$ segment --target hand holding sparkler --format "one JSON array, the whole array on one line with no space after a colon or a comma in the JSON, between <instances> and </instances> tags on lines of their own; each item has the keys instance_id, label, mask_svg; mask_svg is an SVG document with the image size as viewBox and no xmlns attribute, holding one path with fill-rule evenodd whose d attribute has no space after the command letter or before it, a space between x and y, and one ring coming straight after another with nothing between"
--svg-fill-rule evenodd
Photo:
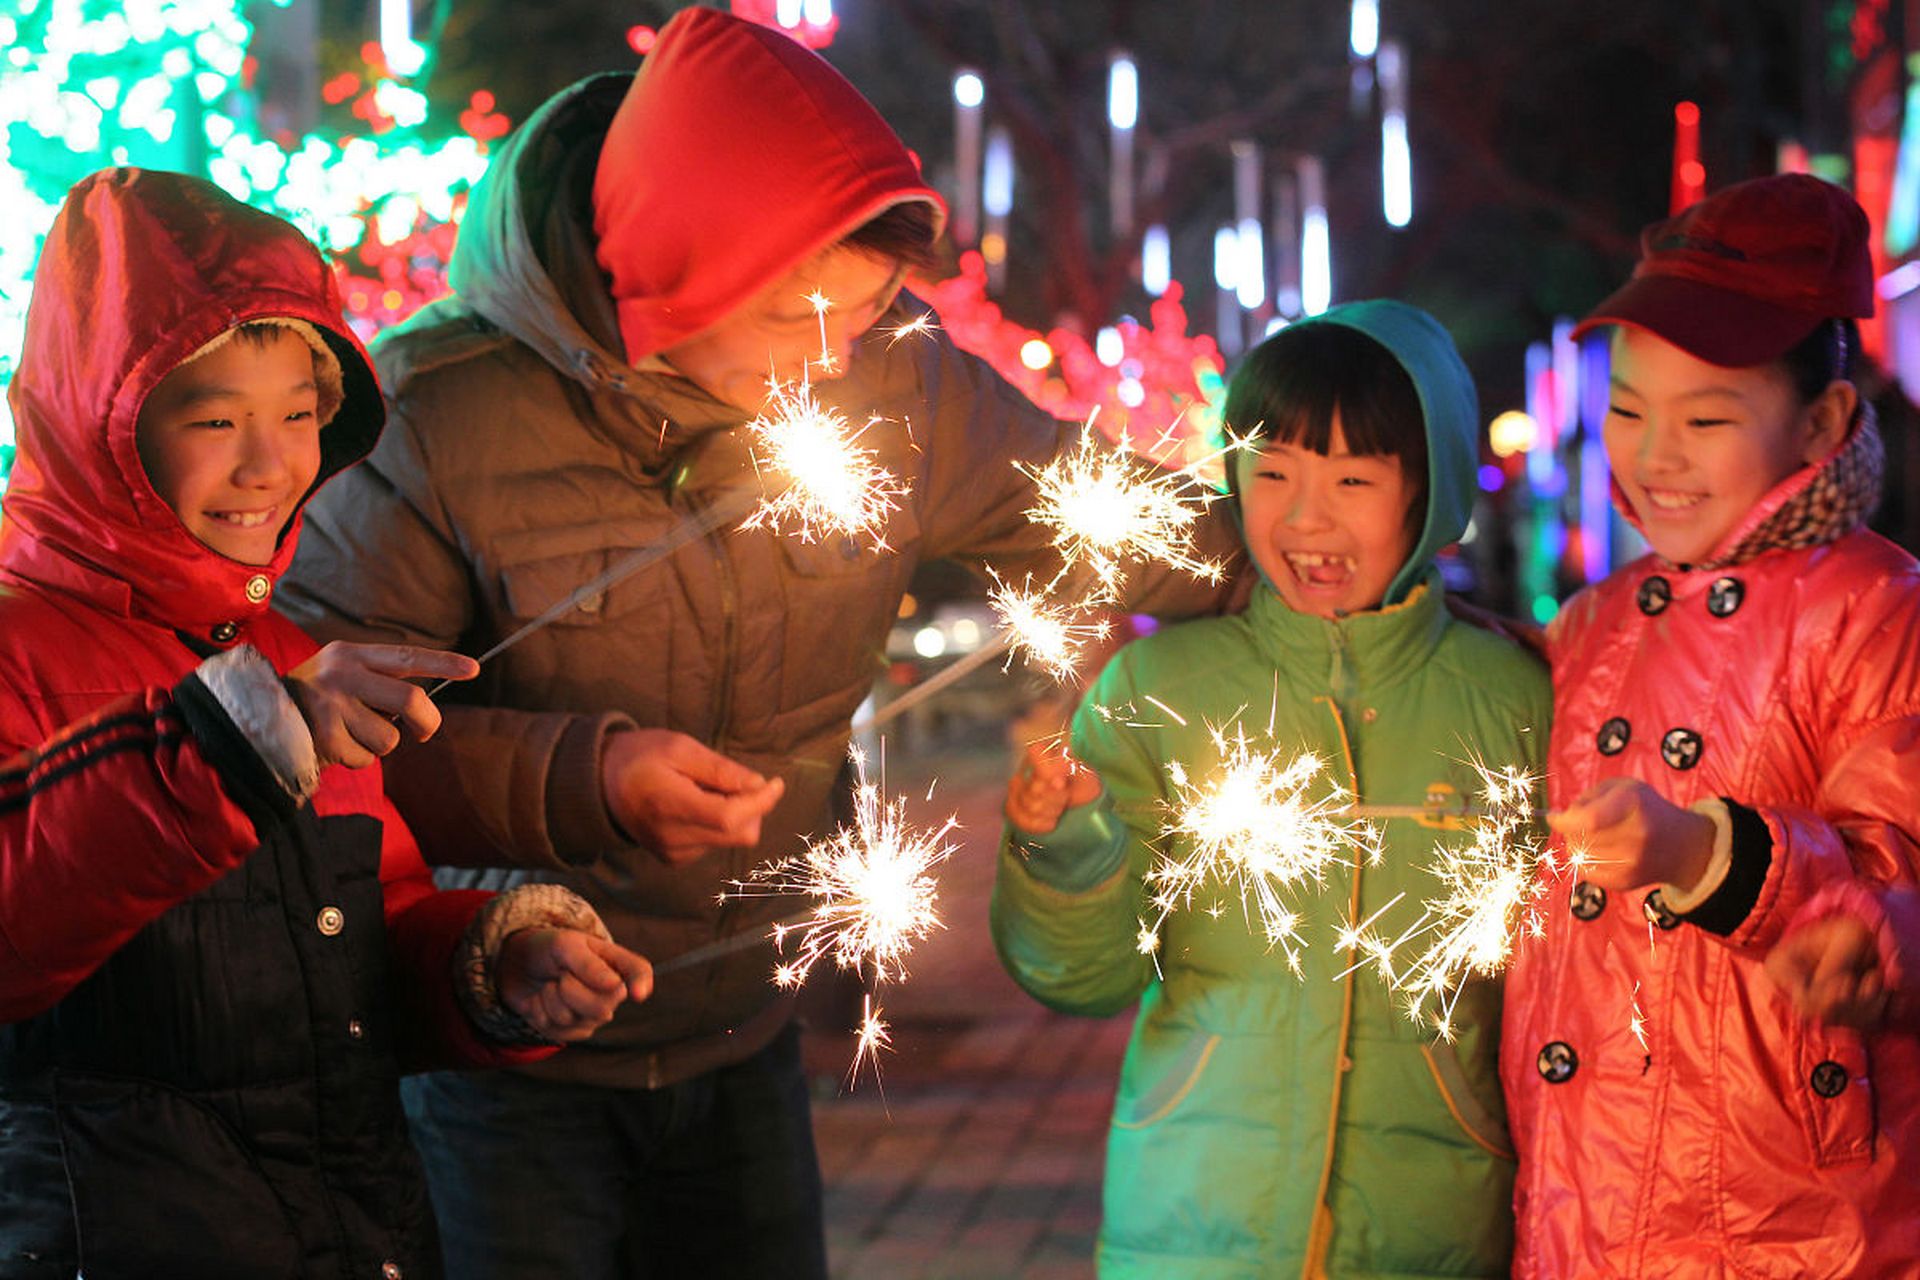
<instances>
[{"instance_id":1,"label":"hand holding sparkler","mask_svg":"<svg viewBox=\"0 0 1920 1280\"><path fill-rule=\"evenodd\" d=\"M421 677L437 677L444 681L472 679L480 670L478 662L464 655L410 645L332 641L286 675L289 692L310 729L318 762L360 768L393 751L402 740L402 729L416 741L425 741L438 730L442 717L426 691L409 681Z\"/></svg>"},{"instance_id":2,"label":"hand holding sparkler","mask_svg":"<svg viewBox=\"0 0 1920 1280\"><path fill-rule=\"evenodd\" d=\"M698 860L714 847L751 847L759 842L761 821L785 791L781 778L768 779L683 734L658 728L617 731L607 739L601 766L602 793L610 815L621 830L672 865Z\"/></svg>"},{"instance_id":3,"label":"hand holding sparkler","mask_svg":"<svg viewBox=\"0 0 1920 1280\"><path fill-rule=\"evenodd\" d=\"M1031 835L1043 835L1055 829L1066 810L1090 803L1100 795L1103 784L1096 772L1073 757L1064 747L1056 743L1028 743L1014 776L1010 780L1004 814L1018 830Z\"/></svg>"},{"instance_id":4,"label":"hand holding sparkler","mask_svg":"<svg viewBox=\"0 0 1920 1280\"><path fill-rule=\"evenodd\" d=\"M553 1041L572 1042L586 1039L607 1022L625 999L646 1000L653 988L653 971L647 959L617 944L579 929L544 927L517 930L505 939L493 966L500 999L540 1035Z\"/></svg>"},{"instance_id":5,"label":"hand holding sparkler","mask_svg":"<svg viewBox=\"0 0 1920 1280\"><path fill-rule=\"evenodd\" d=\"M1609 890L1627 890L1654 883L1690 888L1699 883L1713 858L1716 825L1711 818L1672 804L1646 783L1630 778L1610 778L1587 790L1568 807L1547 815L1550 827L1570 844L1584 848L1587 879Z\"/></svg>"}]
</instances>

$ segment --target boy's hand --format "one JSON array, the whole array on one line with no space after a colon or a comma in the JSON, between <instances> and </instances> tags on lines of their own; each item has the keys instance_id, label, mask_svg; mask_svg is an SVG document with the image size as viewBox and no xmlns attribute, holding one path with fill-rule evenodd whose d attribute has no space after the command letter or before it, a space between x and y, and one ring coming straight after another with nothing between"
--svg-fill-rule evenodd
<instances>
[{"instance_id":1,"label":"boy's hand","mask_svg":"<svg viewBox=\"0 0 1920 1280\"><path fill-rule=\"evenodd\" d=\"M1588 860L1584 873L1587 879L1609 890L1625 890L1653 884L1666 884L1688 890L1698 883L1711 862L1716 829L1711 818L1673 805L1647 784L1634 779L1612 778L1595 785L1564 809L1548 814L1548 825L1575 847L1585 849Z\"/></svg>"},{"instance_id":2,"label":"boy's hand","mask_svg":"<svg viewBox=\"0 0 1920 1280\"><path fill-rule=\"evenodd\" d=\"M1873 932L1862 920L1841 914L1819 919L1791 931L1766 957L1765 971L1805 1019L1871 1031L1887 1020L1890 998Z\"/></svg>"},{"instance_id":3,"label":"boy's hand","mask_svg":"<svg viewBox=\"0 0 1920 1280\"><path fill-rule=\"evenodd\" d=\"M549 928L522 929L507 936L495 961L495 979L500 999L542 1037L568 1043L586 1039L607 1022L624 999L645 1000L653 987L652 966L643 956L581 929Z\"/></svg>"},{"instance_id":4,"label":"boy's hand","mask_svg":"<svg viewBox=\"0 0 1920 1280\"><path fill-rule=\"evenodd\" d=\"M784 793L782 779L768 779L682 733L657 728L615 732L607 740L602 759L602 793L609 812L621 830L674 866L698 859L715 847L751 847L760 841L761 820Z\"/></svg>"},{"instance_id":5,"label":"boy's hand","mask_svg":"<svg viewBox=\"0 0 1920 1280\"><path fill-rule=\"evenodd\" d=\"M466 680L478 674L479 664L469 656L415 646L333 641L286 676L293 699L309 725L319 763L362 768L399 746L402 728L419 742L428 739L440 726L442 716L423 688L408 681L418 678Z\"/></svg>"},{"instance_id":6,"label":"boy's hand","mask_svg":"<svg viewBox=\"0 0 1920 1280\"><path fill-rule=\"evenodd\" d=\"M1030 743L1025 749L1020 764L1009 783L1005 812L1010 823L1023 832L1038 836L1053 831L1067 809L1089 803L1098 797L1103 785L1097 773L1071 756L1064 747L1047 743Z\"/></svg>"}]
</instances>

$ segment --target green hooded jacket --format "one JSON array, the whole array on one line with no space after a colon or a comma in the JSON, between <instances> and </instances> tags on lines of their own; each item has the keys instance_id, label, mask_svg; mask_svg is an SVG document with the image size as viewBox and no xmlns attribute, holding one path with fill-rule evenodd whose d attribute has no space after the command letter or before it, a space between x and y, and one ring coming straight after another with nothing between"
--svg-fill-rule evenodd
<instances>
[{"instance_id":1,"label":"green hooded jacket","mask_svg":"<svg viewBox=\"0 0 1920 1280\"><path fill-rule=\"evenodd\" d=\"M1384 856L1376 866L1351 859L1296 893L1300 975L1247 918L1233 888L1206 885L1161 925L1157 955L1142 954L1136 937L1157 916L1145 878L1161 854L1184 851L1159 833L1176 794L1170 763L1203 780L1223 756L1212 728L1241 726L1254 749L1319 755L1318 797L1342 787L1368 805L1421 806L1442 795L1474 799L1473 758L1540 771L1546 751L1552 697L1546 668L1511 643L1449 616L1431 557L1464 532L1475 480L1476 405L1470 380L1444 330L1423 313L1394 302L1339 307L1310 323L1348 324L1378 339L1411 374L1425 412L1430 458L1428 511L1420 539L1379 610L1333 620L1295 613L1264 583L1244 614L1176 625L1125 647L1085 697L1073 724L1073 752L1101 775L1105 792L1043 837L1007 832L991 914L995 941L1011 975L1050 1008L1099 1017L1141 1005L1122 1071L1110 1133L1099 1261L1102 1276L1232 1280L1276 1276L1504 1276L1510 1249L1512 1164L1496 1067L1500 1000L1497 982L1469 982L1453 1008L1451 1044L1411 1021L1400 997L1335 943L1339 926L1383 912L1374 931L1390 937L1411 924L1440 886L1427 870L1435 844L1467 845L1471 835L1422 818L1383 820Z\"/></svg>"}]
</instances>

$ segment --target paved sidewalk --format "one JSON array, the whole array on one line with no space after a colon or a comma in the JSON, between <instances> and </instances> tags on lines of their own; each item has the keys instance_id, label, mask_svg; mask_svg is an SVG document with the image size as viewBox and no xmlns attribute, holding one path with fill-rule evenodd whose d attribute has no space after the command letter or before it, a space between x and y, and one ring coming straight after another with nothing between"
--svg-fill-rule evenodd
<instances>
[{"instance_id":1,"label":"paved sidewalk","mask_svg":"<svg viewBox=\"0 0 1920 1280\"><path fill-rule=\"evenodd\" d=\"M879 1081L866 1068L848 1090L851 1037L825 1030L808 1036L807 1061L816 1081L815 1126L825 1180L829 1251L835 1280L1090 1280L1106 1128L1131 1015L1100 1021L1052 1015L1017 989L1000 968L987 933L987 913L1008 755L990 745L889 763L888 792L913 797L910 811L917 822L936 822L955 812L962 824L963 848L941 870L941 912L948 928L919 946L910 964L911 980L879 991L895 1050L882 1056ZM922 803L930 775L940 779L932 801Z\"/></svg>"}]
</instances>

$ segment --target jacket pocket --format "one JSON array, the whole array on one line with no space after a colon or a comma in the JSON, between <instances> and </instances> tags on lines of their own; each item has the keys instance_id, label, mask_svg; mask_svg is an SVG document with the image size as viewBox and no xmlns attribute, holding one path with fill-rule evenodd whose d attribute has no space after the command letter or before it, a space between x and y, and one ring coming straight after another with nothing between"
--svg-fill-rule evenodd
<instances>
[{"instance_id":1,"label":"jacket pocket","mask_svg":"<svg viewBox=\"0 0 1920 1280\"><path fill-rule=\"evenodd\" d=\"M1802 1033L1794 1038L1797 1061L1797 1078L1790 1083L1794 1105L1808 1139L1814 1166L1822 1168L1869 1163L1875 1155L1876 1103L1869 1051L1864 1037L1850 1029L1801 1023Z\"/></svg>"},{"instance_id":2,"label":"jacket pocket","mask_svg":"<svg viewBox=\"0 0 1920 1280\"><path fill-rule=\"evenodd\" d=\"M1221 1040L1219 1035L1193 1031L1169 1059L1162 1064L1152 1084L1116 1105L1113 1122L1115 1129L1132 1130L1146 1128L1171 1115L1197 1086Z\"/></svg>"},{"instance_id":3,"label":"jacket pocket","mask_svg":"<svg viewBox=\"0 0 1920 1280\"><path fill-rule=\"evenodd\" d=\"M186 1094L150 1082L62 1072L54 1082L54 1110L68 1173L81 1271L92 1280L120 1280L124 1277L193 1276L202 1280L242 1280L296 1275L300 1262L300 1244L288 1210L254 1159L219 1115Z\"/></svg>"},{"instance_id":4,"label":"jacket pocket","mask_svg":"<svg viewBox=\"0 0 1920 1280\"><path fill-rule=\"evenodd\" d=\"M505 611L519 622L531 621L601 576L618 569L674 533L676 522L626 522L538 530L502 542L499 575ZM630 611L649 600L658 601L658 592L621 589L631 579L623 577L587 594L553 621L553 626L594 626ZM661 568L658 562L633 572L641 575Z\"/></svg>"},{"instance_id":5,"label":"jacket pocket","mask_svg":"<svg viewBox=\"0 0 1920 1280\"><path fill-rule=\"evenodd\" d=\"M1453 1044L1443 1041L1419 1046L1425 1063L1452 1118L1470 1140L1496 1158L1508 1161L1516 1160L1507 1123L1503 1115L1485 1107L1471 1089L1464 1067Z\"/></svg>"}]
</instances>

